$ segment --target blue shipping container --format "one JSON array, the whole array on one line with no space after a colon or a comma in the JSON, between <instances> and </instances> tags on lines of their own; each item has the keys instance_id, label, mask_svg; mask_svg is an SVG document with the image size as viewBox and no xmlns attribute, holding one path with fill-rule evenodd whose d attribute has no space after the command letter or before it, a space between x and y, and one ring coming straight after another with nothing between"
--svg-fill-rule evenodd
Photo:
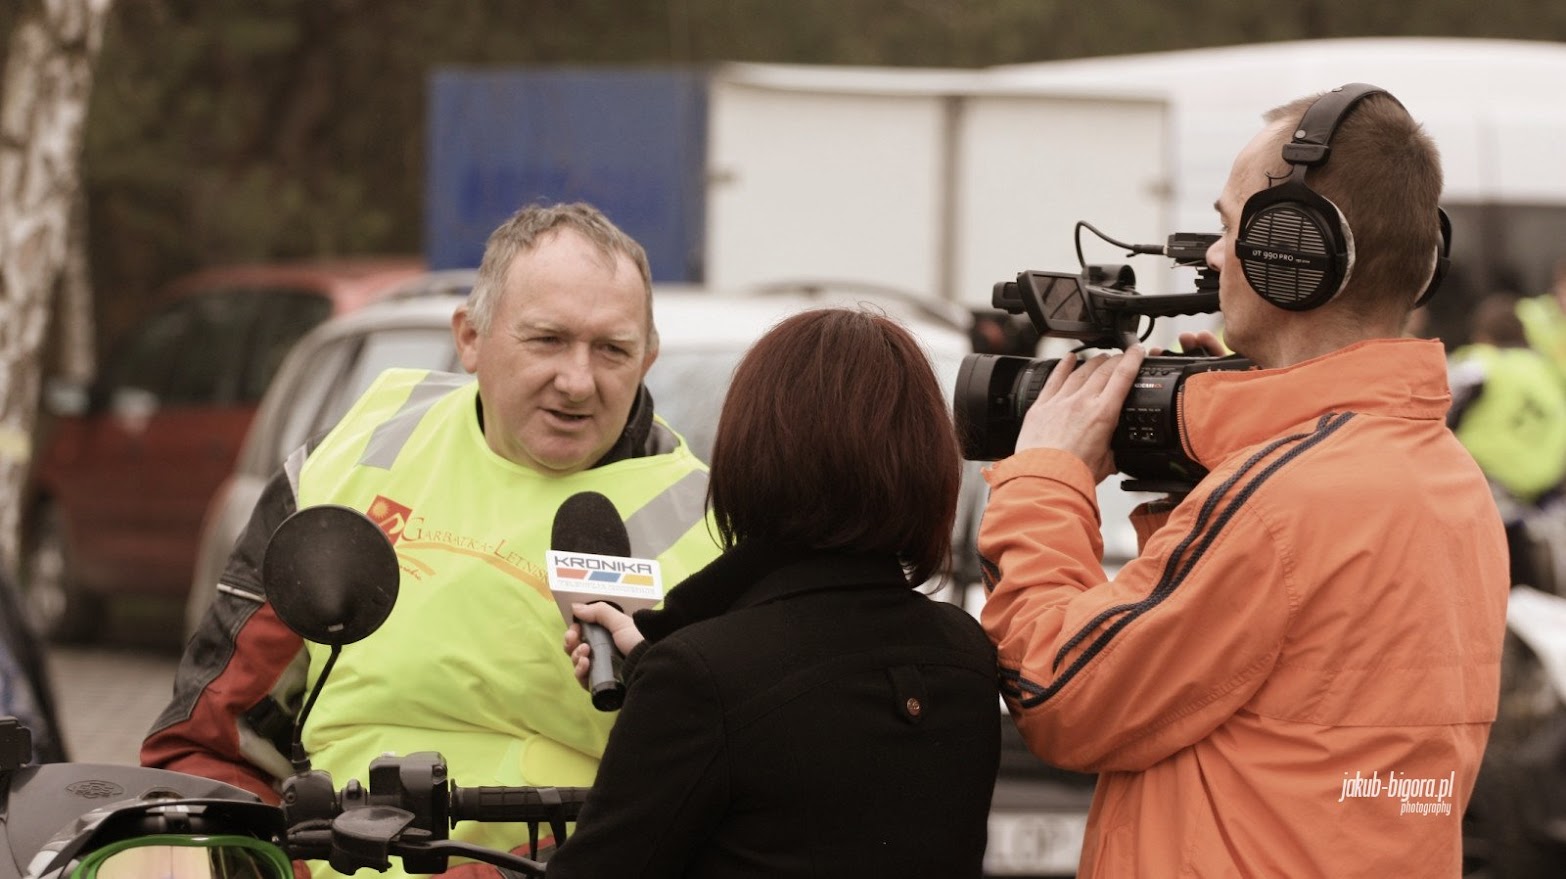
<instances>
[{"instance_id":1,"label":"blue shipping container","mask_svg":"<svg viewBox=\"0 0 1566 879\"><path fill-rule=\"evenodd\" d=\"M586 201L596 206L647 249L655 282L698 282L702 281L707 95L705 74L678 70L531 67L494 69L442 69L431 75L424 235L427 260L433 269L478 266L488 234L523 204L538 201Z\"/></svg>"}]
</instances>

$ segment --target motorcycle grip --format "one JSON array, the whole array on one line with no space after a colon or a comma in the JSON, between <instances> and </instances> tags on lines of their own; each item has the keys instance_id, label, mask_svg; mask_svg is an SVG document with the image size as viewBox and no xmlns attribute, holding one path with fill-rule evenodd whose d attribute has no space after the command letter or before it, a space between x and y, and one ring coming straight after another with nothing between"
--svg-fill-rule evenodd
<instances>
[{"instance_id":1,"label":"motorcycle grip","mask_svg":"<svg viewBox=\"0 0 1566 879\"><path fill-rule=\"evenodd\" d=\"M452 822L463 820L495 822L530 822L575 821L580 812L589 789L585 787L529 787L483 786L470 788L455 788L452 793L450 815Z\"/></svg>"}]
</instances>

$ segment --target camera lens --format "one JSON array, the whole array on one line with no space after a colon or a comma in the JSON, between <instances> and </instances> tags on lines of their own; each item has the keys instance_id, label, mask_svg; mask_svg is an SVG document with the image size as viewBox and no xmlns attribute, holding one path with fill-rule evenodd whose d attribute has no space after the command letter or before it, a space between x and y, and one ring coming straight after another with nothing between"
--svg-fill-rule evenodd
<instances>
[{"instance_id":1,"label":"camera lens","mask_svg":"<svg viewBox=\"0 0 1566 879\"><path fill-rule=\"evenodd\" d=\"M1008 399L1011 409L1010 413L1012 417L1019 420L1023 418L1040 393L1050 374L1058 362L1058 359L1031 360L1018 374Z\"/></svg>"}]
</instances>

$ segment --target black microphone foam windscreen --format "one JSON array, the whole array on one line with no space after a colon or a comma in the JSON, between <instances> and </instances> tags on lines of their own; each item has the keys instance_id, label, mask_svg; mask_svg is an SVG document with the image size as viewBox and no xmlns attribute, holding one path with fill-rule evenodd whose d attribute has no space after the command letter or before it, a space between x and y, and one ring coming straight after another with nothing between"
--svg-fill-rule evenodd
<instances>
[{"instance_id":1,"label":"black microphone foam windscreen","mask_svg":"<svg viewBox=\"0 0 1566 879\"><path fill-rule=\"evenodd\" d=\"M559 507L554 518L551 536L551 548L558 551L620 557L631 557L629 536L619 513L613 502L601 493L585 490L569 497Z\"/></svg>"}]
</instances>

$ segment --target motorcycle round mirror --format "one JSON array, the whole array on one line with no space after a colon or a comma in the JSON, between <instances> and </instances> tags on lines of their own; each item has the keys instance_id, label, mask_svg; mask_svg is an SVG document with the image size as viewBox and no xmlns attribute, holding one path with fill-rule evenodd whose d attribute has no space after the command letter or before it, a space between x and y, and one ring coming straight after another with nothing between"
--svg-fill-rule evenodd
<instances>
[{"instance_id":1,"label":"motorcycle round mirror","mask_svg":"<svg viewBox=\"0 0 1566 879\"><path fill-rule=\"evenodd\" d=\"M324 505L304 508L291 515L273 532L263 556L261 573L267 598L284 624L307 640L322 644L340 646L359 641L374 632L386 619L395 603L399 585L399 568L395 552L382 529L359 511L344 506Z\"/></svg>"}]
</instances>

